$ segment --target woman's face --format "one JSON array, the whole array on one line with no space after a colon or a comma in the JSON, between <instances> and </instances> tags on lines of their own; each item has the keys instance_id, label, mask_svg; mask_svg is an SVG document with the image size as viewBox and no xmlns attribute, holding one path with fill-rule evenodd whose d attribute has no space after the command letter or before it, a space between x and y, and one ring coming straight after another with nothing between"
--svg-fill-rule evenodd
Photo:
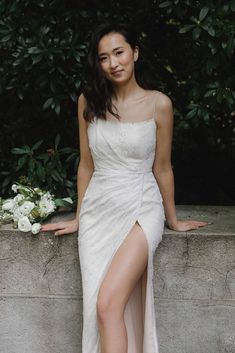
<instances>
[{"instance_id":1,"label":"woman's face","mask_svg":"<svg viewBox=\"0 0 235 353\"><path fill-rule=\"evenodd\" d=\"M98 54L100 66L104 73L107 79L116 84L122 83L128 81L132 76L134 72L134 63L138 58L138 47L136 46L134 50L132 48L129 43L127 43L123 35L119 33L112 32L103 36L100 40L98 46Z\"/></svg>"}]
</instances>

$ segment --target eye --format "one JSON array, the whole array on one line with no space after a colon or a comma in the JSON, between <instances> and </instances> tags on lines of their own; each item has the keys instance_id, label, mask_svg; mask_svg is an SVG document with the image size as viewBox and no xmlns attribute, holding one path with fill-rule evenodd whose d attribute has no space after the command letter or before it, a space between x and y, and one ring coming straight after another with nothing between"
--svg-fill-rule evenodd
<instances>
[{"instance_id":1,"label":"eye","mask_svg":"<svg viewBox=\"0 0 235 353\"><path fill-rule=\"evenodd\" d=\"M101 57L100 56L99 61L103 61L102 62L108 58L105 57Z\"/></svg>"},{"instance_id":2,"label":"eye","mask_svg":"<svg viewBox=\"0 0 235 353\"><path fill-rule=\"evenodd\" d=\"M117 53L117 55L121 55L119 54L123 53L123 51L119 51L115 53Z\"/></svg>"}]
</instances>

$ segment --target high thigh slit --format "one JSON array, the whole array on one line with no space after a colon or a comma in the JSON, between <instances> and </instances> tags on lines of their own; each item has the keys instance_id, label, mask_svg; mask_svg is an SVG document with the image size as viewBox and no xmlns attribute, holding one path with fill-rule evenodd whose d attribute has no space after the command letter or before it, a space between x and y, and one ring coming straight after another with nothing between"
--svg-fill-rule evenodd
<instances>
[{"instance_id":1,"label":"high thigh slit","mask_svg":"<svg viewBox=\"0 0 235 353\"><path fill-rule=\"evenodd\" d=\"M82 353L101 353L96 306L98 292L102 282L108 270L114 255L137 221L142 230L148 244L148 259L146 267L129 297L125 308L124 315L128 338L128 353L159 353L156 316L154 304L153 281L153 255L162 238L165 217L161 194L155 177L152 171L156 142L156 124L155 119L130 124L107 121L95 118L88 128L89 146L91 150L95 168L82 201L79 218L79 225L78 240L83 292L83 316ZM146 295L142 290L146 288ZM144 281L146 276L146 287Z\"/></svg>"}]
</instances>

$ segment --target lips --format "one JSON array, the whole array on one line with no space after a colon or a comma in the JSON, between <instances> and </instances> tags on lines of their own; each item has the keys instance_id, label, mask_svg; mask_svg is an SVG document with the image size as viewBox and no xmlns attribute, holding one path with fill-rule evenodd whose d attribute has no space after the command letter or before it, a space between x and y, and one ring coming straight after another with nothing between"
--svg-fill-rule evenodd
<instances>
[{"instance_id":1,"label":"lips","mask_svg":"<svg viewBox=\"0 0 235 353\"><path fill-rule=\"evenodd\" d=\"M112 71L111 74L116 74L122 72L124 70L115 70L117 71Z\"/></svg>"}]
</instances>

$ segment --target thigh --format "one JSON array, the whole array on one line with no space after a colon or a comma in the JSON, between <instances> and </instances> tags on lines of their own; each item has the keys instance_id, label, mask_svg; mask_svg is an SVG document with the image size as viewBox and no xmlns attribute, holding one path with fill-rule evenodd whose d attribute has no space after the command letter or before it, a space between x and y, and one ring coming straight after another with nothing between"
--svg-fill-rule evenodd
<instances>
[{"instance_id":1,"label":"thigh","mask_svg":"<svg viewBox=\"0 0 235 353\"><path fill-rule=\"evenodd\" d=\"M142 276L147 265L148 257L148 245L145 233L137 221L118 249L113 257L108 270L101 284L98 295L98 302L103 308L111 307L115 309L120 307L124 310L126 304L131 293L141 276Z\"/></svg>"}]
</instances>

